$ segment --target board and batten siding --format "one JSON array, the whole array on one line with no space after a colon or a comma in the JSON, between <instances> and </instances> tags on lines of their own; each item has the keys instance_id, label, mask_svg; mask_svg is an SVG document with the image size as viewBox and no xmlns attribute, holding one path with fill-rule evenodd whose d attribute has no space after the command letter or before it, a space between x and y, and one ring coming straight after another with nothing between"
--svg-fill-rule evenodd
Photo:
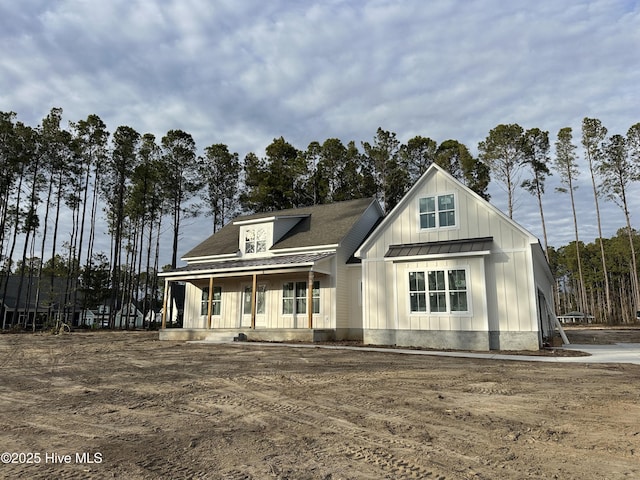
<instances>
[{"instance_id":1,"label":"board and batten siding","mask_svg":"<svg viewBox=\"0 0 640 480\"><path fill-rule=\"evenodd\" d=\"M230 281L226 279L220 279L216 278L214 281L214 286L222 286L221 309L221 316L212 316L211 325L212 328L237 328L239 325L239 312L237 303L237 281ZM192 283L188 281L185 285L185 300L183 318L183 328L207 328L207 320L206 315L201 315L201 307L202 289L209 287L209 279Z\"/></svg>"},{"instance_id":2,"label":"board and batten siding","mask_svg":"<svg viewBox=\"0 0 640 480\"><path fill-rule=\"evenodd\" d=\"M492 253L487 263L487 286L489 321L491 331L537 331L537 319L535 313L535 299L533 295L535 289L531 282L531 261L530 256L526 250L524 251L500 252Z\"/></svg>"},{"instance_id":3,"label":"board and batten siding","mask_svg":"<svg viewBox=\"0 0 640 480\"><path fill-rule=\"evenodd\" d=\"M362 324L362 306L363 302L362 281L362 266L358 264L347 266L346 273L350 287L348 290L347 311L350 328L355 328L359 330L358 340L360 339Z\"/></svg>"},{"instance_id":4,"label":"board and batten siding","mask_svg":"<svg viewBox=\"0 0 640 480\"><path fill-rule=\"evenodd\" d=\"M363 318L365 329L388 329L514 331L537 331L535 292L533 282L531 248L532 237L487 203L469 191L453 178L436 169L428 173L389 216L381 226L384 230L377 232L361 253L363 260L364 299ZM439 265L436 261L401 264L383 260L390 245L469 239L482 237L493 237L491 255L460 257L441 263L453 266L468 264L473 311L471 316L447 315L413 315L408 313L408 268L412 266ZM454 193L457 224L452 228L420 230L419 217L419 199L424 197ZM397 297L390 302L392 293Z\"/></svg>"},{"instance_id":5,"label":"board and batten siding","mask_svg":"<svg viewBox=\"0 0 640 480\"><path fill-rule=\"evenodd\" d=\"M343 329L362 329L361 312L356 318L352 314L352 301L354 297L354 291L360 296L360 277L355 283L348 271L356 267L346 265L349 259L382 215L381 211L377 202L373 200L368 207L349 232L342 240L336 253L335 272L336 312L335 310L336 328Z\"/></svg>"},{"instance_id":6,"label":"board and batten siding","mask_svg":"<svg viewBox=\"0 0 640 480\"><path fill-rule=\"evenodd\" d=\"M389 245L441 241L492 236L495 242L503 250L510 250L517 249L524 250L529 248L529 240L524 234L516 229L500 215L485 206L482 201L470 195L456 183L440 175L432 175L420 190L414 191L411 198L406 199L405 208L400 211L392 212L385 229L366 253L366 257L372 259L383 258ZM444 194L453 193L455 197L458 224L456 227L421 231L419 227L419 199L424 197Z\"/></svg>"}]
</instances>

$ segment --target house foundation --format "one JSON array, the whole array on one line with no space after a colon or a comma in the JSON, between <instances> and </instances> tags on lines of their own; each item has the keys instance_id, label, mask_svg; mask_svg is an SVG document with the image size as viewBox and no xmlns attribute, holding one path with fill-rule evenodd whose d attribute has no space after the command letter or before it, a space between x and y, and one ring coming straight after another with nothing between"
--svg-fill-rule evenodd
<instances>
[{"instance_id":1,"label":"house foundation","mask_svg":"<svg viewBox=\"0 0 640 480\"><path fill-rule=\"evenodd\" d=\"M185 328L177 328L175 329L161 329L159 335L159 340L190 341L202 341L206 340L223 342L227 341L231 342L242 334L246 337L246 341L273 342L305 342L309 343L335 341L337 332L333 329L250 329L246 328L232 329L217 329L213 332L211 329Z\"/></svg>"}]
</instances>

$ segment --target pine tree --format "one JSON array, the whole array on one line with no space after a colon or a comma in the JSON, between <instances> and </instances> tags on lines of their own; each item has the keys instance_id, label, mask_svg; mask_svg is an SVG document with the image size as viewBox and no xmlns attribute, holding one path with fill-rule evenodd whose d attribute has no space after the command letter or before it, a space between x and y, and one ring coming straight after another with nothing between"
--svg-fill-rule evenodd
<instances>
[{"instance_id":1,"label":"pine tree","mask_svg":"<svg viewBox=\"0 0 640 480\"><path fill-rule=\"evenodd\" d=\"M580 253L580 246L577 217L575 205L574 192L577 185L574 184L579 172L578 170L575 151L576 147L572 142L572 129L568 127L560 129L555 145L556 153L554 166L560 177L561 182L564 186L557 189L558 191L570 194L575 236L575 249L577 262L578 274L577 291L578 289L577 302L580 309L583 313L587 313L587 307L586 290L585 286Z\"/></svg>"}]
</instances>

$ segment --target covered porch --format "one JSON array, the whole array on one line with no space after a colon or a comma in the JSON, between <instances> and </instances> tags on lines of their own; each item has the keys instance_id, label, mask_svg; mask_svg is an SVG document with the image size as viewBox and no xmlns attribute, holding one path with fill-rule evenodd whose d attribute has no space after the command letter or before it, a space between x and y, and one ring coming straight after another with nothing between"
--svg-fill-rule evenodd
<instances>
[{"instance_id":1,"label":"covered porch","mask_svg":"<svg viewBox=\"0 0 640 480\"><path fill-rule=\"evenodd\" d=\"M165 274L165 292L160 340L196 340L231 341L235 338L259 341L301 341L310 342L331 340L335 338L335 283L332 274L335 254L300 254L277 256L253 260L232 260L191 265ZM172 287L176 282L185 283L185 306L181 328L167 328Z\"/></svg>"}]
</instances>

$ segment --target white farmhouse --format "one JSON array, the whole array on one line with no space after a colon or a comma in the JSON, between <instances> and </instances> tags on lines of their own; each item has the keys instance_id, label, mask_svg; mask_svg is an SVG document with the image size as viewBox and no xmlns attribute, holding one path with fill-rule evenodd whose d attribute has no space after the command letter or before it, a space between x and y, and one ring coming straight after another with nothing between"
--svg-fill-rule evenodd
<instances>
[{"instance_id":1,"label":"white farmhouse","mask_svg":"<svg viewBox=\"0 0 640 480\"><path fill-rule=\"evenodd\" d=\"M186 284L183 328L162 328L160 339L181 339L230 338L242 333L250 340L360 340L367 344L482 350L537 350L553 333L553 278L538 239L434 163L386 218L377 200L365 199L238 217L182 257L188 265L163 274L166 293L175 281Z\"/></svg>"}]
</instances>

